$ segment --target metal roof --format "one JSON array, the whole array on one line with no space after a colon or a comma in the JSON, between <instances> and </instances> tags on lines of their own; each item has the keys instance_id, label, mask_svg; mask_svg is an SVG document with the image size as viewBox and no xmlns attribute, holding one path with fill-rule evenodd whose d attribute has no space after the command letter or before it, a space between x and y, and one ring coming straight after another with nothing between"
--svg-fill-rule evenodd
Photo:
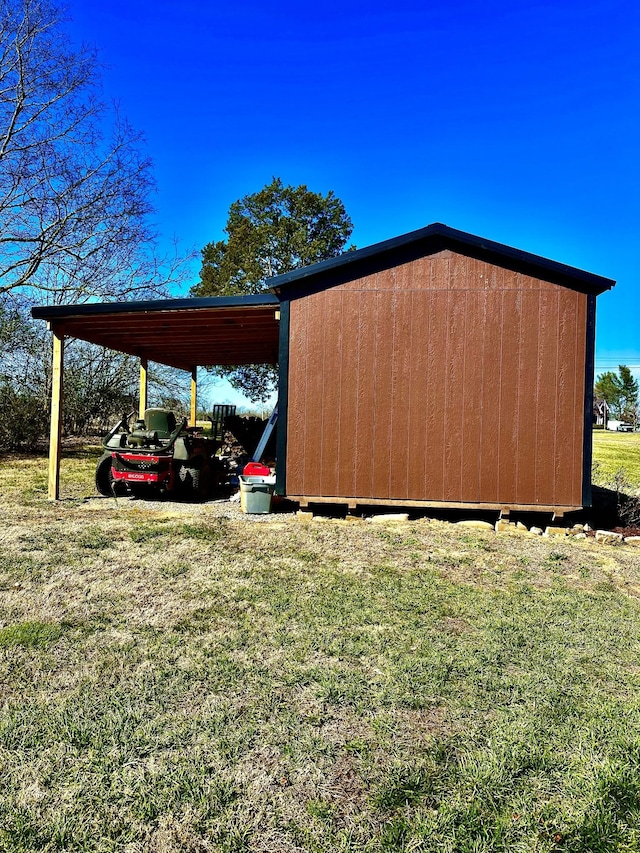
<instances>
[{"instance_id":1,"label":"metal roof","mask_svg":"<svg viewBox=\"0 0 640 853\"><path fill-rule=\"evenodd\" d=\"M152 361L188 370L200 365L224 365L265 363L276 364L278 359L279 324L276 314L279 307L279 299L269 292L257 295L222 297L174 299L56 306L39 306L32 308L32 317L46 320L56 334L79 338Z\"/></svg>"},{"instance_id":2,"label":"metal roof","mask_svg":"<svg viewBox=\"0 0 640 853\"><path fill-rule=\"evenodd\" d=\"M616 281L520 250L454 229L440 223L433 223L427 227L287 273L270 279L268 284L273 292L291 299L312 290L319 290L399 264L443 250L448 249L589 294L597 295L614 286Z\"/></svg>"},{"instance_id":3,"label":"metal roof","mask_svg":"<svg viewBox=\"0 0 640 853\"><path fill-rule=\"evenodd\" d=\"M275 364L278 360L279 325L276 315L281 298L289 299L319 290L445 249L449 249L595 296L612 287L615 281L450 228L438 222L423 228L268 280L272 292L241 296L173 299L33 307L33 318L46 320L57 334L79 338L152 361L188 370L200 365L223 365L265 363Z\"/></svg>"}]
</instances>

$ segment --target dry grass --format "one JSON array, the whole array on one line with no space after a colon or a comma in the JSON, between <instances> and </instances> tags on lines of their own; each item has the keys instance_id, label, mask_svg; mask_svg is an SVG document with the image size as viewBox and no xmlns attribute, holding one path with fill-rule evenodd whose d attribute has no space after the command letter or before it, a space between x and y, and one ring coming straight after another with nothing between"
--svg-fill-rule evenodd
<instances>
[{"instance_id":1,"label":"dry grass","mask_svg":"<svg viewBox=\"0 0 640 853\"><path fill-rule=\"evenodd\" d=\"M44 459L10 459L0 464L0 683L0 850L134 851L627 851L640 849L640 551L585 542L501 536L425 520L400 525L330 520L303 524L287 514L247 519L233 504L160 504L92 497L93 456L78 452L63 464L63 502L47 503Z\"/></svg>"}]
</instances>

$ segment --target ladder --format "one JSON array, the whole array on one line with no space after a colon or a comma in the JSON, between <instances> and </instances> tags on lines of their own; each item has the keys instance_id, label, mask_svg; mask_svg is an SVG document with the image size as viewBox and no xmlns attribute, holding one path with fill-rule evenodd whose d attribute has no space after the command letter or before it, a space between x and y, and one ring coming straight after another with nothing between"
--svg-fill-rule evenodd
<instances>
[{"instance_id":1,"label":"ladder","mask_svg":"<svg viewBox=\"0 0 640 853\"><path fill-rule=\"evenodd\" d=\"M258 462L261 460L268 442L278 418L278 406L277 403L265 427L261 438L252 457L251 461Z\"/></svg>"}]
</instances>

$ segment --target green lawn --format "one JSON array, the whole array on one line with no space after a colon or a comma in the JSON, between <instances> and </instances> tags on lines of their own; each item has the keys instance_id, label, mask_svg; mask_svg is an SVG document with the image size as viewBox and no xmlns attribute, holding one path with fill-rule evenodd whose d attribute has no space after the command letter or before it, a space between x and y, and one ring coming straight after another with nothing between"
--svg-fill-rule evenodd
<instances>
[{"instance_id":1,"label":"green lawn","mask_svg":"<svg viewBox=\"0 0 640 853\"><path fill-rule=\"evenodd\" d=\"M213 851L438 851L536 851L640 851L640 550L598 546L594 542L483 533L426 520L397 525L327 520L302 523L289 515L244 518L233 504L190 506L92 498L92 460L80 454L63 464L63 502L52 505L45 500L45 461L28 459L0 462L0 769L0 851L106 851L174 853Z\"/></svg>"},{"instance_id":2,"label":"green lawn","mask_svg":"<svg viewBox=\"0 0 640 853\"><path fill-rule=\"evenodd\" d=\"M597 465L594 471L594 481L599 485L610 485L617 473L622 469L627 480L635 489L640 488L640 433L622 433L600 430L593 430L593 455L594 461Z\"/></svg>"}]
</instances>

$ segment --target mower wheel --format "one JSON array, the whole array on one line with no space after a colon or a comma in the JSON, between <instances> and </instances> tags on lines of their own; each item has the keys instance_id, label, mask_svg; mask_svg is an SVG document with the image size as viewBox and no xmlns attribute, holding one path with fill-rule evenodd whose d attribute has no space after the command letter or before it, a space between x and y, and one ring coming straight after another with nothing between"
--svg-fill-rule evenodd
<instances>
[{"instance_id":1,"label":"mower wheel","mask_svg":"<svg viewBox=\"0 0 640 853\"><path fill-rule=\"evenodd\" d=\"M111 453L105 453L97 463L95 475L95 484L98 492L103 496L110 497L114 497L114 480L112 472L112 460Z\"/></svg>"},{"instance_id":2,"label":"mower wheel","mask_svg":"<svg viewBox=\"0 0 640 853\"><path fill-rule=\"evenodd\" d=\"M179 470L179 478L187 496L199 500L204 500L209 496L211 489L211 469L208 461L202 461L198 464L186 465L181 466Z\"/></svg>"},{"instance_id":3,"label":"mower wheel","mask_svg":"<svg viewBox=\"0 0 640 853\"><path fill-rule=\"evenodd\" d=\"M194 480L193 485L194 490L200 500L205 500L209 497L211 490L211 483L212 479L211 474L211 468L208 462L204 462L201 468L197 469L198 477Z\"/></svg>"}]
</instances>

